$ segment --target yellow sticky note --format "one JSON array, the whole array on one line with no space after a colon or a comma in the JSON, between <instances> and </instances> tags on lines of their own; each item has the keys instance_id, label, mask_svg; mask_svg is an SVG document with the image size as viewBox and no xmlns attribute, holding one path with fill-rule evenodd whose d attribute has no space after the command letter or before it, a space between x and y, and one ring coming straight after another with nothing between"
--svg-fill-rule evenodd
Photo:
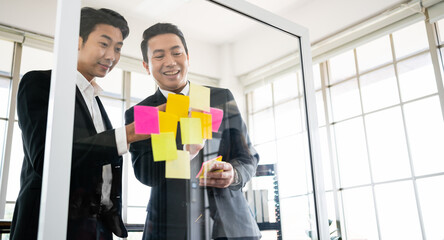
<instances>
[{"instance_id":1,"label":"yellow sticky note","mask_svg":"<svg viewBox=\"0 0 444 240\"><path fill-rule=\"evenodd\" d=\"M222 156L218 156L218 157L207 161L202 163L202 164L201 168L199 172L196 176L196 178L204 178L206 174L216 162L216 161L221 162L222 160ZM213 172L221 172L224 170L220 169Z\"/></svg>"},{"instance_id":2,"label":"yellow sticky note","mask_svg":"<svg viewBox=\"0 0 444 240\"><path fill-rule=\"evenodd\" d=\"M190 106L191 108L200 110L208 112L210 111L210 90L209 88L194 84L190 83Z\"/></svg>"},{"instance_id":3,"label":"yellow sticky note","mask_svg":"<svg viewBox=\"0 0 444 240\"><path fill-rule=\"evenodd\" d=\"M194 118L200 118L201 120L202 134L202 138L207 139L212 139L212 116L213 115L204 113L192 111L191 113L191 117Z\"/></svg>"},{"instance_id":4,"label":"yellow sticky note","mask_svg":"<svg viewBox=\"0 0 444 240\"><path fill-rule=\"evenodd\" d=\"M166 110L165 112L173 114L179 117L188 117L188 112L190 104L190 97L178 94L174 94L170 93L169 95L168 93L168 97L166 105Z\"/></svg>"},{"instance_id":5,"label":"yellow sticky note","mask_svg":"<svg viewBox=\"0 0 444 240\"><path fill-rule=\"evenodd\" d=\"M154 161L158 161L173 160L177 158L177 150L175 138L174 133L170 132L166 132L168 133L152 134L151 133L151 138L153 154Z\"/></svg>"},{"instance_id":6,"label":"yellow sticky note","mask_svg":"<svg viewBox=\"0 0 444 240\"><path fill-rule=\"evenodd\" d=\"M202 144L203 139L202 136L202 131L201 122L200 118L180 118L180 122L181 134L182 144Z\"/></svg>"},{"instance_id":7,"label":"yellow sticky note","mask_svg":"<svg viewBox=\"0 0 444 240\"><path fill-rule=\"evenodd\" d=\"M190 179L190 158L189 153L188 151L184 151L178 150L177 153L177 159L168 161L166 161L165 166L165 177L167 178L184 179Z\"/></svg>"},{"instance_id":8,"label":"yellow sticky note","mask_svg":"<svg viewBox=\"0 0 444 240\"><path fill-rule=\"evenodd\" d=\"M165 112L159 111L159 117L160 133L172 132L174 133L174 137L176 137L177 128L177 124L179 120L179 117L173 114Z\"/></svg>"}]
</instances>

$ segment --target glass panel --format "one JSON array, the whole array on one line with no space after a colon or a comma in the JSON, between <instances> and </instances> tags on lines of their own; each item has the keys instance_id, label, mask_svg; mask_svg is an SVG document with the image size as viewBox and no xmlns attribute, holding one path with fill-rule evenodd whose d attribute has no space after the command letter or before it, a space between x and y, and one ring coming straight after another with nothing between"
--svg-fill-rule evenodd
<instances>
[{"instance_id":1,"label":"glass panel","mask_svg":"<svg viewBox=\"0 0 444 240\"><path fill-rule=\"evenodd\" d=\"M440 43L444 41L444 19L440 19L442 20L437 21L438 29L439 37L439 41Z\"/></svg>"},{"instance_id":2,"label":"glass panel","mask_svg":"<svg viewBox=\"0 0 444 240\"><path fill-rule=\"evenodd\" d=\"M368 112L376 110L385 107L394 105L399 103L400 99L399 98L398 89L397 85L396 78L393 66L388 67L360 76L360 83L362 98L364 112Z\"/></svg>"},{"instance_id":3,"label":"glass panel","mask_svg":"<svg viewBox=\"0 0 444 240\"><path fill-rule=\"evenodd\" d=\"M334 196L332 192L327 192L326 195L327 208L329 224L330 239L333 240L340 240L333 237L339 237L339 233L338 229L339 219L337 219L336 214L334 199Z\"/></svg>"},{"instance_id":4,"label":"glass panel","mask_svg":"<svg viewBox=\"0 0 444 240\"><path fill-rule=\"evenodd\" d=\"M329 70L330 74L330 84L333 84L339 81L355 75L356 73L355 59L353 50L351 50L331 58L329 61L330 66Z\"/></svg>"},{"instance_id":5,"label":"glass panel","mask_svg":"<svg viewBox=\"0 0 444 240\"><path fill-rule=\"evenodd\" d=\"M375 186L375 192L379 224L382 239L422 239L420 226L412 183L411 181L400 182L380 185Z\"/></svg>"},{"instance_id":6,"label":"glass panel","mask_svg":"<svg viewBox=\"0 0 444 240\"><path fill-rule=\"evenodd\" d=\"M258 144L273 140L275 139L275 129L274 125L273 113L271 109L268 109L257 113L253 115L254 137L255 143Z\"/></svg>"},{"instance_id":7,"label":"glass panel","mask_svg":"<svg viewBox=\"0 0 444 240\"><path fill-rule=\"evenodd\" d=\"M5 215L4 219L11 220L12 220L15 206L15 203L6 203L5 208ZM7 239L9 240L9 238Z\"/></svg>"},{"instance_id":8,"label":"glass panel","mask_svg":"<svg viewBox=\"0 0 444 240\"><path fill-rule=\"evenodd\" d=\"M0 77L0 117L7 118L8 118L9 99L10 91L10 86L12 81L9 79Z\"/></svg>"},{"instance_id":9,"label":"glass panel","mask_svg":"<svg viewBox=\"0 0 444 240\"><path fill-rule=\"evenodd\" d=\"M338 161L341 185L342 187L349 186L355 186L370 183L370 179L367 152L362 118L361 117L339 123L334 125Z\"/></svg>"},{"instance_id":10,"label":"glass panel","mask_svg":"<svg viewBox=\"0 0 444 240\"><path fill-rule=\"evenodd\" d=\"M325 112L324 105L323 96L321 91L317 91L319 92L316 92L316 101L317 111L318 125L321 126L325 125L326 124L325 119Z\"/></svg>"},{"instance_id":11,"label":"glass panel","mask_svg":"<svg viewBox=\"0 0 444 240\"><path fill-rule=\"evenodd\" d=\"M271 85L269 84L266 85L261 87L254 90L252 94L253 94L253 111L257 111L263 109L272 105L272 96Z\"/></svg>"},{"instance_id":12,"label":"glass panel","mask_svg":"<svg viewBox=\"0 0 444 240\"><path fill-rule=\"evenodd\" d=\"M275 107L276 134L276 137L279 138L295 134L302 131L302 120L300 114L299 99L296 99L283 104L281 104Z\"/></svg>"},{"instance_id":13,"label":"glass panel","mask_svg":"<svg viewBox=\"0 0 444 240\"><path fill-rule=\"evenodd\" d=\"M22 53L21 65L20 70L20 74L22 75L29 71L34 70L48 70L53 68L53 53L47 51L34 48L26 46L23 46Z\"/></svg>"},{"instance_id":14,"label":"glass panel","mask_svg":"<svg viewBox=\"0 0 444 240\"><path fill-rule=\"evenodd\" d=\"M333 188L332 185L332 174L331 174L333 165L331 166L329 150L328 139L326 126L321 128L319 128L319 135L321 147L321 153L323 165L323 170L324 186L325 190L330 190Z\"/></svg>"},{"instance_id":15,"label":"glass panel","mask_svg":"<svg viewBox=\"0 0 444 240\"><path fill-rule=\"evenodd\" d=\"M255 146L255 148L259 154L260 158L260 164L273 164L277 162L277 155L276 148L276 144L273 140L273 142L271 142Z\"/></svg>"},{"instance_id":16,"label":"glass panel","mask_svg":"<svg viewBox=\"0 0 444 240\"><path fill-rule=\"evenodd\" d=\"M444 233L442 230L442 226L444 226L444 218L441 216L444 216L444 191L442 187L444 184L444 176L438 176L440 177L426 178L417 180L417 184L420 203L423 221L426 235L427 239L444 239Z\"/></svg>"},{"instance_id":17,"label":"glass panel","mask_svg":"<svg viewBox=\"0 0 444 240\"><path fill-rule=\"evenodd\" d=\"M320 64L316 64L314 65L313 66L313 74L314 86L315 90L317 90L321 89L322 83L321 85L321 81Z\"/></svg>"},{"instance_id":18,"label":"glass panel","mask_svg":"<svg viewBox=\"0 0 444 240\"><path fill-rule=\"evenodd\" d=\"M313 223L314 219L311 219L307 216L310 216L310 204L309 200L307 196L300 196L302 197L288 198L282 199L281 202L282 235L282 239L294 239L307 240L311 239L307 233L314 228Z\"/></svg>"},{"instance_id":19,"label":"glass panel","mask_svg":"<svg viewBox=\"0 0 444 240\"><path fill-rule=\"evenodd\" d=\"M144 224L146 220L146 214L147 216L146 207L128 207L127 210L127 223L132 224L130 223L137 224Z\"/></svg>"},{"instance_id":20,"label":"glass panel","mask_svg":"<svg viewBox=\"0 0 444 240\"><path fill-rule=\"evenodd\" d=\"M0 161L3 161L3 157L4 147L4 142L6 139L6 131L7 121L4 120L0 120Z\"/></svg>"},{"instance_id":21,"label":"glass panel","mask_svg":"<svg viewBox=\"0 0 444 240\"><path fill-rule=\"evenodd\" d=\"M357 239L378 240L378 232L376 222L376 217L373 200L373 195L370 187L364 187L355 189L345 190L342 192L344 213L345 223L345 227L346 233L343 228L343 234L347 236L348 239Z\"/></svg>"},{"instance_id":22,"label":"glass panel","mask_svg":"<svg viewBox=\"0 0 444 240\"><path fill-rule=\"evenodd\" d=\"M14 43L9 41L1 40L0 38L0 50L2 57L1 55L0 62L0 74L3 75L9 76L13 75L11 74L13 55Z\"/></svg>"},{"instance_id":23,"label":"glass panel","mask_svg":"<svg viewBox=\"0 0 444 240\"><path fill-rule=\"evenodd\" d=\"M428 53L414 58L403 61L398 63L399 85L400 83L401 96L403 101L407 101L413 99L437 92L437 88L436 83L433 66L431 60L430 54Z\"/></svg>"},{"instance_id":24,"label":"glass panel","mask_svg":"<svg viewBox=\"0 0 444 240\"><path fill-rule=\"evenodd\" d=\"M125 239L130 240L138 240L142 239L143 235L143 232L128 232L128 237ZM115 235L114 237L116 237ZM118 237L117 239L119 239Z\"/></svg>"},{"instance_id":25,"label":"glass panel","mask_svg":"<svg viewBox=\"0 0 444 240\"><path fill-rule=\"evenodd\" d=\"M146 208L147 205L150 197L151 192L151 188L150 187L143 184L136 179L132 166L127 169L128 171L128 205L131 206L142 207ZM144 221L143 221L139 223L144 223Z\"/></svg>"},{"instance_id":26,"label":"glass panel","mask_svg":"<svg viewBox=\"0 0 444 240\"><path fill-rule=\"evenodd\" d=\"M397 31L392 34L393 36L394 45L396 58L398 59L416 52L423 50L428 49L428 42L426 30L424 20L419 22Z\"/></svg>"},{"instance_id":27,"label":"glass panel","mask_svg":"<svg viewBox=\"0 0 444 240\"><path fill-rule=\"evenodd\" d=\"M358 63L359 68L359 72L361 73L373 68L393 61L390 43L389 36L384 36L366 44L356 48Z\"/></svg>"},{"instance_id":28,"label":"glass panel","mask_svg":"<svg viewBox=\"0 0 444 240\"><path fill-rule=\"evenodd\" d=\"M17 122L15 122L14 125L11 154L10 165L9 169L8 184L6 198L7 201L16 201L20 188L20 174L24 156L22 144L21 131L19 127Z\"/></svg>"},{"instance_id":29,"label":"glass panel","mask_svg":"<svg viewBox=\"0 0 444 240\"><path fill-rule=\"evenodd\" d=\"M110 72L103 78L97 78L97 82L104 91L104 93L111 93L111 95L118 97L122 97L123 95L123 80L122 82L123 75L122 70L118 68L115 68Z\"/></svg>"},{"instance_id":30,"label":"glass panel","mask_svg":"<svg viewBox=\"0 0 444 240\"><path fill-rule=\"evenodd\" d=\"M411 172L405 134L403 124L400 106L368 115L365 117L368 143L373 180L376 182L391 180L403 178L411 176Z\"/></svg>"},{"instance_id":31,"label":"glass panel","mask_svg":"<svg viewBox=\"0 0 444 240\"><path fill-rule=\"evenodd\" d=\"M123 101L119 100L112 99L104 97L100 97L100 99L103 104L109 118L114 128L118 128L123 126L123 119L124 115L123 106Z\"/></svg>"},{"instance_id":32,"label":"glass panel","mask_svg":"<svg viewBox=\"0 0 444 240\"><path fill-rule=\"evenodd\" d=\"M407 104L404 107L406 121L407 133L413 161L414 171L416 175L422 175L441 172L444 172L444 161L442 160L444 156L444 129L443 118L438 97L436 96Z\"/></svg>"},{"instance_id":33,"label":"glass panel","mask_svg":"<svg viewBox=\"0 0 444 240\"><path fill-rule=\"evenodd\" d=\"M275 104L282 102L284 100L297 97L299 95L298 92L298 80L297 76L295 72L293 72L280 77L275 81L273 82L274 100Z\"/></svg>"},{"instance_id":34,"label":"glass panel","mask_svg":"<svg viewBox=\"0 0 444 240\"><path fill-rule=\"evenodd\" d=\"M154 94L155 90L155 83L152 77L150 77L147 73L143 74L135 72L131 72L131 97L134 97L140 99L138 100L142 100L151 95Z\"/></svg>"},{"instance_id":35,"label":"glass panel","mask_svg":"<svg viewBox=\"0 0 444 240\"><path fill-rule=\"evenodd\" d=\"M353 79L334 86L330 88L330 92L332 105L333 119L335 122L361 114L361 108L359 92L357 81L356 79Z\"/></svg>"}]
</instances>

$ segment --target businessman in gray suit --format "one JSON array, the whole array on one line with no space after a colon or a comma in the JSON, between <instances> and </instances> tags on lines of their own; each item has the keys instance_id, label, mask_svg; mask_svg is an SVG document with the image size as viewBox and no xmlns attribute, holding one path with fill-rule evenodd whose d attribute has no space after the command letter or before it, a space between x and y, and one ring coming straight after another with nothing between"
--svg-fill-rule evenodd
<instances>
[{"instance_id":1,"label":"businessman in gray suit","mask_svg":"<svg viewBox=\"0 0 444 240\"><path fill-rule=\"evenodd\" d=\"M211 93L210 107L224 110L224 116L219 131L212 134L214 138L201 145L182 145L179 128L176 140L177 148L189 151L191 156L191 180L165 178L165 162L154 162L152 152L150 139L129 145L130 149L135 176L143 183L152 187L143 239L204 239L205 228L209 222L210 216L213 222L212 239L259 239L261 235L252 213L242 192L242 188L255 174L259 158L249 139L245 124L242 119L233 96L228 89L210 87ZM155 93L136 105L157 106L166 103L169 93L188 95L190 83L187 79L189 60L188 49L182 32L174 25L167 23L158 23L145 30L141 44L141 48L144 60L143 64L148 74L153 76L159 88ZM222 170L222 172L209 172L205 179L194 179L203 162L219 155L223 155L223 161L214 165L212 170ZM130 108L125 115L126 123L133 123L134 108Z\"/></svg>"}]
</instances>

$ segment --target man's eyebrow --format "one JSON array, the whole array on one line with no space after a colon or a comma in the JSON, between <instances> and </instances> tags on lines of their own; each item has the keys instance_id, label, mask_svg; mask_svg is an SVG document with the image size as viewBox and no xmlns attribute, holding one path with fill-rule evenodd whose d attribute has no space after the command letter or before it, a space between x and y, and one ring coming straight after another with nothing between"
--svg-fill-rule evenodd
<instances>
[{"instance_id":1,"label":"man's eyebrow","mask_svg":"<svg viewBox=\"0 0 444 240\"><path fill-rule=\"evenodd\" d=\"M153 51L153 55L157 53L164 53L165 51L161 49L157 49Z\"/></svg>"},{"instance_id":2,"label":"man's eyebrow","mask_svg":"<svg viewBox=\"0 0 444 240\"><path fill-rule=\"evenodd\" d=\"M174 50L180 48L182 48L178 45L171 47L170 50Z\"/></svg>"},{"instance_id":3,"label":"man's eyebrow","mask_svg":"<svg viewBox=\"0 0 444 240\"><path fill-rule=\"evenodd\" d=\"M105 34L102 34L101 37L105 38L110 41L112 42L113 41L112 38ZM117 44L123 45L123 42L117 42Z\"/></svg>"}]
</instances>

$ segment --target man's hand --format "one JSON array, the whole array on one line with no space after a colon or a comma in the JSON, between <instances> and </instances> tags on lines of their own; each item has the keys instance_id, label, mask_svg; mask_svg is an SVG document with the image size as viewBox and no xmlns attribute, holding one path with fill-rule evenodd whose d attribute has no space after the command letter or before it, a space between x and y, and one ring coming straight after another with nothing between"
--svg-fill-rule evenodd
<instances>
[{"instance_id":1,"label":"man's hand","mask_svg":"<svg viewBox=\"0 0 444 240\"><path fill-rule=\"evenodd\" d=\"M200 179L199 184L201 186L213 187L220 188L226 188L231 185L231 184L234 180L234 170L231 164L226 162L216 162L210 169L202 179ZM224 170L221 172L213 172L217 170Z\"/></svg>"}]
</instances>

